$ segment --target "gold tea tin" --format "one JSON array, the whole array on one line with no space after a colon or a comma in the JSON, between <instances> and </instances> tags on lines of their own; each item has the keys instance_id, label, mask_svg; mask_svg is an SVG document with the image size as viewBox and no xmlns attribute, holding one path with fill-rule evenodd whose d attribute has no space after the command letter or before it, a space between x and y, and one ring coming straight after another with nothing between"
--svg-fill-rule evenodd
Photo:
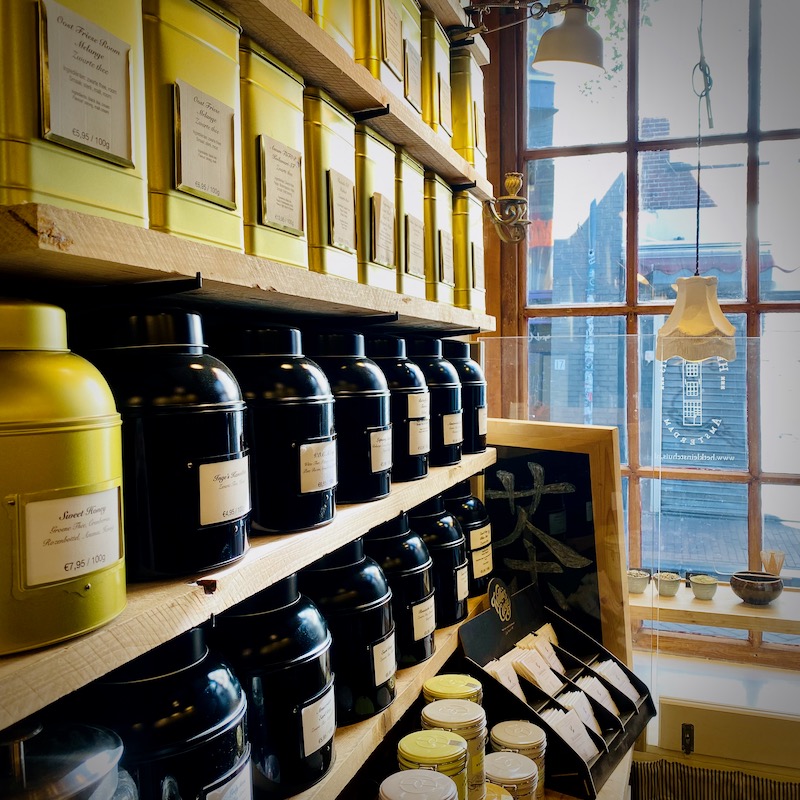
<instances>
[{"instance_id":1,"label":"gold tea tin","mask_svg":"<svg viewBox=\"0 0 800 800\"><path fill-rule=\"evenodd\" d=\"M125 606L126 598L121 507L121 421L109 386L91 363L68 351L65 313L60 307L4 298L0 302L0 446L0 598L0 654L12 653L55 643L95 629L117 616Z\"/></svg>"},{"instance_id":2,"label":"gold tea tin","mask_svg":"<svg viewBox=\"0 0 800 800\"><path fill-rule=\"evenodd\" d=\"M317 24L324 31L345 51L350 58L355 58L355 27L354 0L304 0L303 5L307 12Z\"/></svg>"},{"instance_id":3,"label":"gold tea tin","mask_svg":"<svg viewBox=\"0 0 800 800\"><path fill-rule=\"evenodd\" d=\"M422 76L422 120L442 136L450 146L452 136L452 104L450 76L450 61L449 40L444 29L431 11L423 10L421 14Z\"/></svg>"},{"instance_id":4,"label":"gold tea tin","mask_svg":"<svg viewBox=\"0 0 800 800\"><path fill-rule=\"evenodd\" d=\"M323 90L315 87L306 87L304 94L304 125L305 139L307 203L311 212L308 220L309 266L311 270L358 281L358 262L356 252L356 218L355 187L356 179L355 122L352 116Z\"/></svg>"},{"instance_id":5,"label":"gold tea tin","mask_svg":"<svg viewBox=\"0 0 800 800\"><path fill-rule=\"evenodd\" d=\"M305 233L306 217L304 167L304 152L303 79L248 38L242 37L239 51L241 84L244 252L308 269L308 246Z\"/></svg>"},{"instance_id":6,"label":"gold tea tin","mask_svg":"<svg viewBox=\"0 0 800 800\"><path fill-rule=\"evenodd\" d=\"M431 171L425 171L425 258L426 296L429 300L453 305L455 281L454 263L453 210L453 193L451 188L442 178Z\"/></svg>"},{"instance_id":7,"label":"gold tea tin","mask_svg":"<svg viewBox=\"0 0 800 800\"><path fill-rule=\"evenodd\" d=\"M6 90L0 103L0 206L30 202L47 203L144 227L148 224L144 70L141 11L141 0L123 0L113 3L99 3L94 0L4 0L0 5L0 27L3 42L0 51L0 80Z\"/></svg>"},{"instance_id":8,"label":"gold tea tin","mask_svg":"<svg viewBox=\"0 0 800 800\"><path fill-rule=\"evenodd\" d=\"M402 0L402 24L404 52L404 96L406 100L419 116L422 112L422 39L421 26L421 10L418 0Z\"/></svg>"},{"instance_id":9,"label":"gold tea tin","mask_svg":"<svg viewBox=\"0 0 800 800\"><path fill-rule=\"evenodd\" d=\"M357 242L359 282L392 291L396 291L397 282L395 168L396 149L393 144L366 126L358 124L355 132L356 156Z\"/></svg>"},{"instance_id":10,"label":"gold tea tin","mask_svg":"<svg viewBox=\"0 0 800 800\"><path fill-rule=\"evenodd\" d=\"M389 90L399 98L404 98L404 45L402 19L402 0L352 0L354 13L355 61L367 68L371 75L382 82Z\"/></svg>"},{"instance_id":11,"label":"gold tea tin","mask_svg":"<svg viewBox=\"0 0 800 800\"><path fill-rule=\"evenodd\" d=\"M485 271L483 241L483 207L481 201L468 191L458 191L453 193L453 231L455 284L454 301L455 306L484 313L486 308Z\"/></svg>"},{"instance_id":12,"label":"gold tea tin","mask_svg":"<svg viewBox=\"0 0 800 800\"><path fill-rule=\"evenodd\" d=\"M486 176L486 151L484 85L483 72L474 55L465 46L451 50L450 72L452 92L452 118L453 128L452 147L482 175Z\"/></svg>"},{"instance_id":13,"label":"gold tea tin","mask_svg":"<svg viewBox=\"0 0 800 800\"><path fill-rule=\"evenodd\" d=\"M239 27L237 19L209 0L143 0L150 216L150 226L155 229L238 251L243 251L239 61Z\"/></svg>"},{"instance_id":14,"label":"gold tea tin","mask_svg":"<svg viewBox=\"0 0 800 800\"><path fill-rule=\"evenodd\" d=\"M423 166L398 146L395 163L396 169L395 179L396 187L395 191L397 222L397 292L426 299L425 272L425 172Z\"/></svg>"}]
</instances>

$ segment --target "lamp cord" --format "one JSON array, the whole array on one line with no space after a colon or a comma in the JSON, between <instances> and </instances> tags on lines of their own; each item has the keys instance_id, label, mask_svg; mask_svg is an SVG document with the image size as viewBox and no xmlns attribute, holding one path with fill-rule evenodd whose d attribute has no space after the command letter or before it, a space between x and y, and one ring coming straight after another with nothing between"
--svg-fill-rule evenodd
<instances>
[{"instance_id":1,"label":"lamp cord","mask_svg":"<svg viewBox=\"0 0 800 800\"><path fill-rule=\"evenodd\" d=\"M703 22L704 0L700 1L700 21L698 29L698 35L700 54L700 58L697 64L693 67L692 76L692 88L698 99L697 128L697 170L695 252L695 276L699 276L699 264L701 185L700 177L701 167L702 117L702 104L705 99L709 128L714 129L711 107L710 93L713 83L709 66L704 55L702 32L703 32ZM698 73L702 76L703 88L698 91L694 81Z\"/></svg>"}]
</instances>

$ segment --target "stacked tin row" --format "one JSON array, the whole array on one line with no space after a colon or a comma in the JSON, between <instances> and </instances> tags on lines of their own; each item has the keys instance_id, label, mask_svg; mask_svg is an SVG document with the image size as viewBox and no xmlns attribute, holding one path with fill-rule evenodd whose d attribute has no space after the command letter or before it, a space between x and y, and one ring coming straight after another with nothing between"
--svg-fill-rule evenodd
<instances>
[{"instance_id":1,"label":"stacked tin row","mask_svg":"<svg viewBox=\"0 0 800 800\"><path fill-rule=\"evenodd\" d=\"M0 60L2 82L17 88L0 108L0 204L50 203L406 294L484 311L482 205L470 193L458 191L366 125L360 124L323 89L316 88L241 33L237 18L210 0L127 0L104 8L88 0L11 0L0 8L0 27L10 34ZM329 2L314 4L313 18L377 77L387 82L413 111L415 103L443 143L474 163L485 161L475 135L480 72L465 49L453 50L453 88L460 87L451 104L450 56L446 34L430 12L420 12L414 1Z\"/></svg>"}]
</instances>

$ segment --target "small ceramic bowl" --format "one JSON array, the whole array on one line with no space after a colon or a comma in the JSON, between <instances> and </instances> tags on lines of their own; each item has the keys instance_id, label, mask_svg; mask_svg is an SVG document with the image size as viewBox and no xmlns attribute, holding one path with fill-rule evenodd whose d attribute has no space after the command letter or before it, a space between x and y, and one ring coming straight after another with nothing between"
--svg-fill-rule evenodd
<instances>
[{"instance_id":1,"label":"small ceramic bowl","mask_svg":"<svg viewBox=\"0 0 800 800\"><path fill-rule=\"evenodd\" d=\"M656 582L659 595L667 597L676 595L681 583L681 578L678 573L670 572L657 572L653 574L653 578Z\"/></svg>"},{"instance_id":2,"label":"small ceramic bowl","mask_svg":"<svg viewBox=\"0 0 800 800\"><path fill-rule=\"evenodd\" d=\"M779 576L764 572L750 571L743 571L732 574L730 581L732 592L744 602L751 605L767 605L779 596L783 590L783 581Z\"/></svg>"},{"instance_id":3,"label":"small ceramic bowl","mask_svg":"<svg viewBox=\"0 0 800 800\"><path fill-rule=\"evenodd\" d=\"M648 571L640 569L628 569L627 574L628 592L634 594L639 594L644 592L648 585L650 580L650 574Z\"/></svg>"},{"instance_id":4,"label":"small ceramic bowl","mask_svg":"<svg viewBox=\"0 0 800 800\"><path fill-rule=\"evenodd\" d=\"M717 579L713 576L705 574L695 574L690 577L690 585L696 598L702 600L711 600L716 591L718 583Z\"/></svg>"}]
</instances>

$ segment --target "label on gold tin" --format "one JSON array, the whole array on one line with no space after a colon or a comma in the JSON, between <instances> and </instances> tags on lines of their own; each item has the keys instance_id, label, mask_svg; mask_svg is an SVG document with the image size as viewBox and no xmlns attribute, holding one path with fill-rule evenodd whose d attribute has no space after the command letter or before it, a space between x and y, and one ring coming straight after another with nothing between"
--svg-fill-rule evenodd
<instances>
[{"instance_id":1,"label":"label on gold tin","mask_svg":"<svg viewBox=\"0 0 800 800\"><path fill-rule=\"evenodd\" d=\"M216 785L205 787L201 794L202 800L252 800L252 783L250 757L239 763L234 776L226 775L222 782Z\"/></svg>"},{"instance_id":2,"label":"label on gold tin","mask_svg":"<svg viewBox=\"0 0 800 800\"><path fill-rule=\"evenodd\" d=\"M432 594L428 599L412 606L413 641L418 641L428 636L434 632L436 625L434 596Z\"/></svg>"},{"instance_id":3,"label":"label on gold tin","mask_svg":"<svg viewBox=\"0 0 800 800\"><path fill-rule=\"evenodd\" d=\"M475 550L485 547L491 543L491 524L488 524L477 529L471 531L469 537L469 543L470 549Z\"/></svg>"},{"instance_id":4,"label":"label on gold tin","mask_svg":"<svg viewBox=\"0 0 800 800\"><path fill-rule=\"evenodd\" d=\"M472 245L472 284L473 288L483 290L484 288L484 250L473 242Z\"/></svg>"},{"instance_id":5,"label":"label on gold tin","mask_svg":"<svg viewBox=\"0 0 800 800\"><path fill-rule=\"evenodd\" d=\"M119 487L98 492L27 502L24 507L26 568L25 585L34 586L70 579L111 566L121 558L120 539L120 510Z\"/></svg>"},{"instance_id":6,"label":"label on gold tin","mask_svg":"<svg viewBox=\"0 0 800 800\"><path fill-rule=\"evenodd\" d=\"M439 281L452 287L455 283L455 273L453 243L453 238L451 233L441 229L439 232Z\"/></svg>"},{"instance_id":7,"label":"label on gold tin","mask_svg":"<svg viewBox=\"0 0 800 800\"><path fill-rule=\"evenodd\" d=\"M439 120L442 127L448 133L452 133L452 104L451 87L447 78L441 73L438 74L439 94Z\"/></svg>"},{"instance_id":8,"label":"label on gold tin","mask_svg":"<svg viewBox=\"0 0 800 800\"><path fill-rule=\"evenodd\" d=\"M175 138L176 188L230 209L235 208L234 142L233 137L234 109L178 78L175 84L175 105L176 127Z\"/></svg>"},{"instance_id":9,"label":"label on gold tin","mask_svg":"<svg viewBox=\"0 0 800 800\"><path fill-rule=\"evenodd\" d=\"M43 134L44 138L124 166L133 166L132 153L130 66L130 44L114 36L98 25L53 0L40 0Z\"/></svg>"},{"instance_id":10,"label":"label on gold tin","mask_svg":"<svg viewBox=\"0 0 800 800\"><path fill-rule=\"evenodd\" d=\"M199 464L200 525L209 525L232 521L244 516L251 510L249 484L249 457L245 456L240 458L203 464Z\"/></svg>"},{"instance_id":11,"label":"label on gold tin","mask_svg":"<svg viewBox=\"0 0 800 800\"><path fill-rule=\"evenodd\" d=\"M304 225L302 200L303 196L302 173L302 153L266 135L260 135L259 139L261 158L261 211L263 224L275 227L297 235L303 235Z\"/></svg>"},{"instance_id":12,"label":"label on gold tin","mask_svg":"<svg viewBox=\"0 0 800 800\"><path fill-rule=\"evenodd\" d=\"M430 395L429 391L408 394L408 414L409 418L430 417Z\"/></svg>"},{"instance_id":13,"label":"label on gold tin","mask_svg":"<svg viewBox=\"0 0 800 800\"><path fill-rule=\"evenodd\" d=\"M333 739L336 727L335 706L335 695L333 683L327 691L317 700L302 708L301 713L301 721L303 740L303 757L308 758Z\"/></svg>"},{"instance_id":14,"label":"label on gold tin","mask_svg":"<svg viewBox=\"0 0 800 800\"><path fill-rule=\"evenodd\" d=\"M413 419L409 421L409 455L423 455L430 452L430 421L428 417L420 419Z\"/></svg>"},{"instance_id":15,"label":"label on gold tin","mask_svg":"<svg viewBox=\"0 0 800 800\"><path fill-rule=\"evenodd\" d=\"M456 576L456 598L458 602L465 600L468 596L468 569L466 563L464 566L455 570Z\"/></svg>"},{"instance_id":16,"label":"label on gold tin","mask_svg":"<svg viewBox=\"0 0 800 800\"><path fill-rule=\"evenodd\" d=\"M300 445L299 449L300 467L300 494L310 493L324 490L336 486L337 482L337 450L335 441L328 441Z\"/></svg>"},{"instance_id":17,"label":"label on gold tin","mask_svg":"<svg viewBox=\"0 0 800 800\"><path fill-rule=\"evenodd\" d=\"M329 229L330 245L351 252L355 252L356 241L355 214L355 183L336 170L328 169L328 197Z\"/></svg>"},{"instance_id":18,"label":"label on gold tin","mask_svg":"<svg viewBox=\"0 0 800 800\"><path fill-rule=\"evenodd\" d=\"M390 428L383 430L375 430L370 432L370 451L371 471L374 473L381 472L390 469L392 465L392 433Z\"/></svg>"},{"instance_id":19,"label":"label on gold tin","mask_svg":"<svg viewBox=\"0 0 800 800\"><path fill-rule=\"evenodd\" d=\"M487 434L488 428L488 408L485 406L480 406L476 408L477 414L477 426L479 435L483 435Z\"/></svg>"},{"instance_id":20,"label":"label on gold tin","mask_svg":"<svg viewBox=\"0 0 800 800\"><path fill-rule=\"evenodd\" d=\"M373 222L372 239L373 248L372 259L375 263L394 268L395 264L395 203L378 192L372 196L372 218Z\"/></svg>"},{"instance_id":21,"label":"label on gold tin","mask_svg":"<svg viewBox=\"0 0 800 800\"><path fill-rule=\"evenodd\" d=\"M404 72L404 93L407 100L417 111L421 112L422 106L422 62L421 55L411 42L406 39L404 42L405 47Z\"/></svg>"},{"instance_id":22,"label":"label on gold tin","mask_svg":"<svg viewBox=\"0 0 800 800\"><path fill-rule=\"evenodd\" d=\"M383 60L399 80L403 80L404 64L404 57L402 27L402 19L395 6L393 0L382 0L382 46Z\"/></svg>"},{"instance_id":23,"label":"label on gold tin","mask_svg":"<svg viewBox=\"0 0 800 800\"><path fill-rule=\"evenodd\" d=\"M393 677L396 673L397 668L395 650L395 635L393 631L387 638L373 646L372 651L372 658L374 682L374 686L379 686L385 683Z\"/></svg>"},{"instance_id":24,"label":"label on gold tin","mask_svg":"<svg viewBox=\"0 0 800 800\"><path fill-rule=\"evenodd\" d=\"M406 215L406 227L405 270L408 274L423 278L425 277L424 250L424 223L417 218L411 215Z\"/></svg>"},{"instance_id":25,"label":"label on gold tin","mask_svg":"<svg viewBox=\"0 0 800 800\"><path fill-rule=\"evenodd\" d=\"M486 546L481 549L472 551L471 555L472 559L473 573L474 578L477 579L491 573L493 565L492 550L491 546Z\"/></svg>"},{"instance_id":26,"label":"label on gold tin","mask_svg":"<svg viewBox=\"0 0 800 800\"><path fill-rule=\"evenodd\" d=\"M474 101L474 115L475 137L475 146L481 153L485 155L487 151L486 146L486 123L485 114L481 106L478 101Z\"/></svg>"},{"instance_id":27,"label":"label on gold tin","mask_svg":"<svg viewBox=\"0 0 800 800\"><path fill-rule=\"evenodd\" d=\"M444 445L449 446L463 442L462 412L443 415L442 419L443 429L443 441Z\"/></svg>"}]
</instances>

